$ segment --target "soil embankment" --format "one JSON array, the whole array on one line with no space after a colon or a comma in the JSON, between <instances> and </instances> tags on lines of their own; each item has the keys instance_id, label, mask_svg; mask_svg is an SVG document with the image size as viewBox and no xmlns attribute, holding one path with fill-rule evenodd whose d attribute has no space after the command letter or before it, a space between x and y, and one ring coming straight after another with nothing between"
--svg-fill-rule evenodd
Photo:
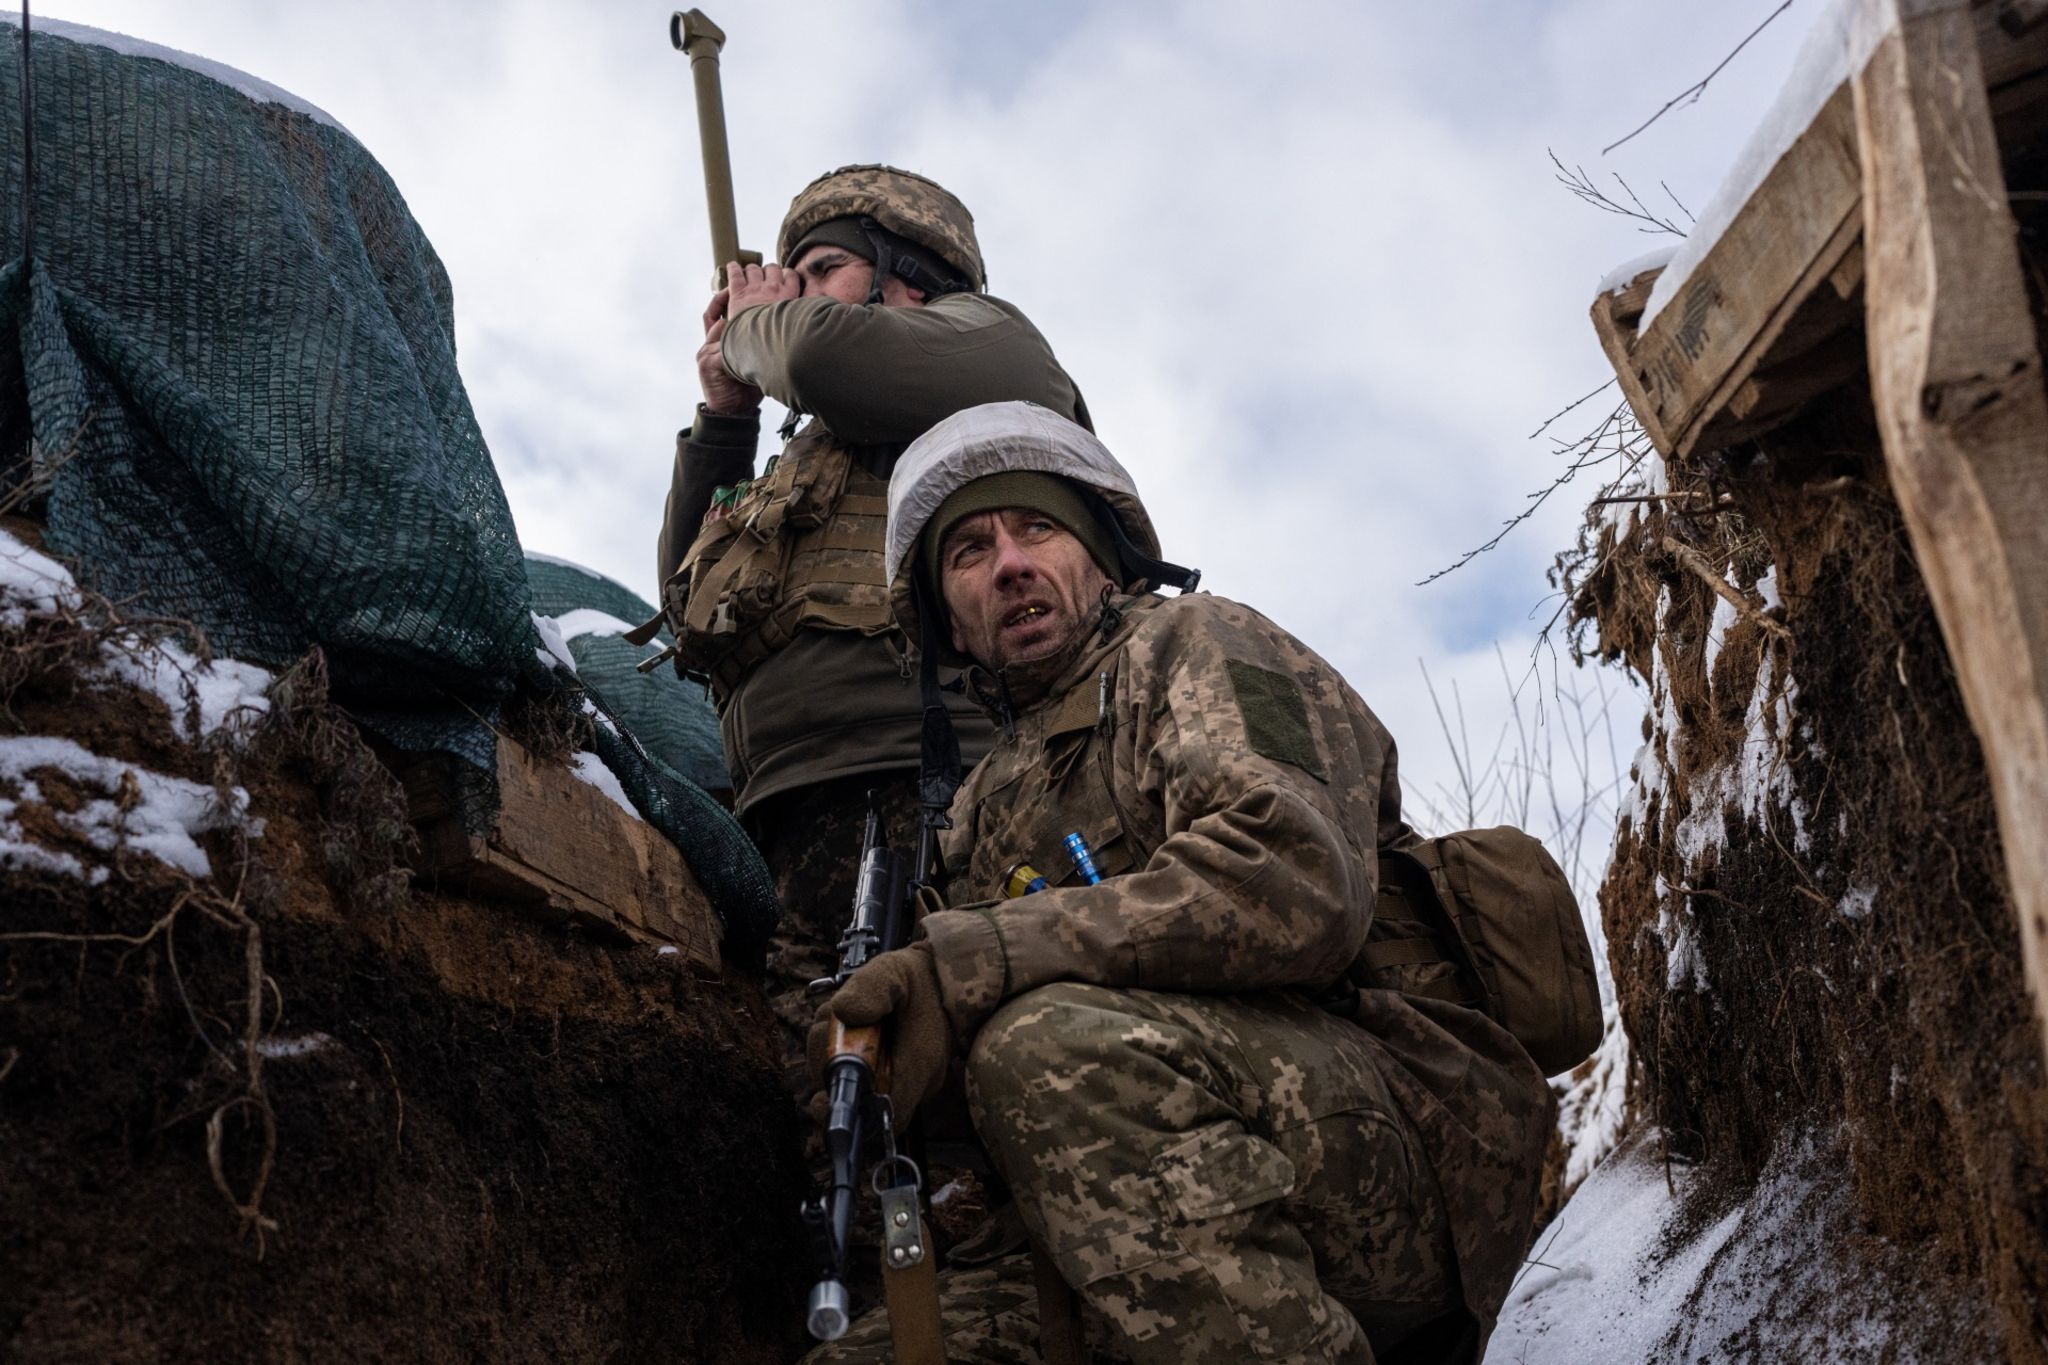
<instances>
[{"instance_id":1,"label":"soil embankment","mask_svg":"<svg viewBox=\"0 0 2048 1365\"><path fill-rule=\"evenodd\" d=\"M1932 1303L1923 1317L1980 1324L1968 1357L2048 1358L2048 1096L1984 763L1887 474L1866 388L1848 384L1763 440L1673 464L1666 486L1595 529L1583 553L1576 609L1596 629L1598 653L1625 663L1651 691L1643 748L1601 904L1620 1005L1637 1064L1637 1101L1674 1157L1701 1170L1688 1198L1695 1228L1730 1210L1791 1198L1766 1171L1829 1169L1825 1201L1838 1225L1925 1269L1930 1292L1981 1294L1989 1313ZM1757 1332L1729 1334L1723 1359L1764 1359L1773 1302L1799 1307L1799 1276L1781 1276L1755 1300ZM1862 1292L1847 1242L1821 1249L1806 1268L1854 1301ZM1799 1147L1829 1152L1830 1163L1787 1163Z\"/></svg>"},{"instance_id":2,"label":"soil embankment","mask_svg":"<svg viewBox=\"0 0 2048 1365\"><path fill-rule=\"evenodd\" d=\"M97 793L56 765L0 782L17 840L77 861L79 873L0 860L0 1341L0 1357L21 1362L136 1360L785 1360L799 1345L803 1258L793 1211L803 1187L799 1117L781 1090L767 1011L750 983L702 979L656 948L601 946L456 894L410 889L390 860L405 838L398 788L313 687L272 689L273 708L236 742L187 743L156 696L80 672L107 644L94 626L33 617L0 635L0 736L61 736L99 756L247 797L247 821L202 836L209 876L181 873L127 839L106 850L77 832Z\"/></svg>"}]
</instances>

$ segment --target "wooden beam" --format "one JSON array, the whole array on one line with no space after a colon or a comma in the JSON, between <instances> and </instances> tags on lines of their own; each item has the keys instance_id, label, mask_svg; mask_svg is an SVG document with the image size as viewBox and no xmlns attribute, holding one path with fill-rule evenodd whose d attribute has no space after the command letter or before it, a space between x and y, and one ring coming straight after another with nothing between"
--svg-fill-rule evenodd
<instances>
[{"instance_id":1,"label":"wooden beam","mask_svg":"<svg viewBox=\"0 0 2048 1365\"><path fill-rule=\"evenodd\" d=\"M1872 0L1893 11L1898 24L1853 83L1864 187L1867 318L1872 386L1889 470L1990 772L2026 974L2048 1045L2048 400L1972 15L1965 0Z\"/></svg>"},{"instance_id":2,"label":"wooden beam","mask_svg":"<svg viewBox=\"0 0 2048 1365\"><path fill-rule=\"evenodd\" d=\"M420 871L437 882L502 902L544 922L574 926L601 939L672 945L692 964L715 973L721 964L715 912L679 851L657 832L564 766L540 764L518 744L500 737L497 758L499 808L493 828L478 836L463 827L460 806L442 761L430 760L404 765L400 774L421 839Z\"/></svg>"}]
</instances>

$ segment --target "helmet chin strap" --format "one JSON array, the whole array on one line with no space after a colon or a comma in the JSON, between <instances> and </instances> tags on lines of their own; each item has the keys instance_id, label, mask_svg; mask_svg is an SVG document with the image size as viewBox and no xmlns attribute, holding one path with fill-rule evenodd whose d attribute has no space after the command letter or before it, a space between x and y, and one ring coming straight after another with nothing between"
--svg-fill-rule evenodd
<instances>
[{"instance_id":1,"label":"helmet chin strap","mask_svg":"<svg viewBox=\"0 0 2048 1365\"><path fill-rule=\"evenodd\" d=\"M953 293L970 292L972 288L963 281L935 273L912 255L898 252L893 244L892 234L872 217L863 215L859 220L860 228L869 241L875 254L871 287L866 303L871 306L882 304L885 280L893 274L924 293L928 299Z\"/></svg>"},{"instance_id":2,"label":"helmet chin strap","mask_svg":"<svg viewBox=\"0 0 2048 1365\"><path fill-rule=\"evenodd\" d=\"M880 305L883 301L884 282L892 271L895 254L888 235L872 217L863 216L859 222L875 253L871 287L866 303L870 306Z\"/></svg>"}]
</instances>

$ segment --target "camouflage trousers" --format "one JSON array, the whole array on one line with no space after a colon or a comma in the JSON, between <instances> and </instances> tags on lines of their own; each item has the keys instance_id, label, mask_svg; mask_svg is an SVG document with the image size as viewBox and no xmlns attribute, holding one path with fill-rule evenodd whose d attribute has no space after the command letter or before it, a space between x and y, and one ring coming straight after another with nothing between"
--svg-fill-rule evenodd
<instances>
[{"instance_id":1,"label":"camouflage trousers","mask_svg":"<svg viewBox=\"0 0 2048 1365\"><path fill-rule=\"evenodd\" d=\"M974 1039L966 1073L977 1130L1010 1184L1026 1225L1079 1295L1094 1360L1211 1365L1246 1361L1367 1363L1458 1306L1458 1284L1443 1200L1414 1129L1389 1096L1377 1043L1360 1028L1290 995L1185 996L1058 983L1006 1002ZM1036 1303L1025 1257L988 1266L950 1268L940 1276L949 1360L973 1365L1038 1365ZM844 1339L807 1356L812 1365L865 1365L888 1360L886 1322L871 1313Z\"/></svg>"},{"instance_id":2,"label":"camouflage trousers","mask_svg":"<svg viewBox=\"0 0 2048 1365\"><path fill-rule=\"evenodd\" d=\"M820 999L808 993L809 982L834 972L838 958L838 942L851 915L870 789L879 797L887 835L900 847L912 847L919 815L914 773L889 773L840 779L773 797L746 818L775 883L783 914L766 956L767 994L780 1026L786 1085L799 1102L807 1101L813 1089L806 1068L805 1039Z\"/></svg>"}]
</instances>

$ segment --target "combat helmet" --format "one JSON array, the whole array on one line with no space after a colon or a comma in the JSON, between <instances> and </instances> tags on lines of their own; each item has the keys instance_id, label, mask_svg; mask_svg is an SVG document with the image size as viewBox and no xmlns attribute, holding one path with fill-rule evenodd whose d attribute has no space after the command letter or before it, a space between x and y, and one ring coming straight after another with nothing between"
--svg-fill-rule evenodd
<instances>
[{"instance_id":1,"label":"combat helmet","mask_svg":"<svg viewBox=\"0 0 2048 1365\"><path fill-rule=\"evenodd\" d=\"M1080 487L1116 553L1118 586L1132 592L1159 585L1192 592L1201 574L1161 560L1159 538L1129 473L1093 433L1051 410L1027 401L1011 401L971 407L947 417L911 443L895 464L889 483L885 560L898 625L923 648L943 647L946 632L923 618L943 606L923 600L930 592L918 570L918 546L933 517L954 492L988 475L1021 472L1052 474Z\"/></svg>"},{"instance_id":2,"label":"combat helmet","mask_svg":"<svg viewBox=\"0 0 2048 1365\"><path fill-rule=\"evenodd\" d=\"M940 658L961 662L946 644L948 633L938 619L943 603L926 603L918 566L920 540L949 496L977 480L995 474L1026 472L1055 475L1080 488L1117 553L1119 585L1132 592L1156 584L1194 591L1201 574L1160 560L1158 537L1130 475L1091 431L1039 405L1023 400L969 407L946 418L918 437L899 458L890 477L885 552L886 568L899 627L918 644L922 719L919 769L920 867L927 867L936 831L949 825L948 808L963 778L959 745L938 683Z\"/></svg>"},{"instance_id":3,"label":"combat helmet","mask_svg":"<svg viewBox=\"0 0 2048 1365\"><path fill-rule=\"evenodd\" d=\"M845 166L817 178L794 198L778 234L777 259L788 265L802 240L822 224L838 219L854 219L868 236L876 264L876 300L884 277L893 272L932 296L957 292L980 292L986 288L986 274L971 215L959 199L932 180L917 174L881 164ZM916 258L927 252L950 271L936 270ZM919 250L915 253L902 252L891 239L891 235Z\"/></svg>"}]
</instances>

